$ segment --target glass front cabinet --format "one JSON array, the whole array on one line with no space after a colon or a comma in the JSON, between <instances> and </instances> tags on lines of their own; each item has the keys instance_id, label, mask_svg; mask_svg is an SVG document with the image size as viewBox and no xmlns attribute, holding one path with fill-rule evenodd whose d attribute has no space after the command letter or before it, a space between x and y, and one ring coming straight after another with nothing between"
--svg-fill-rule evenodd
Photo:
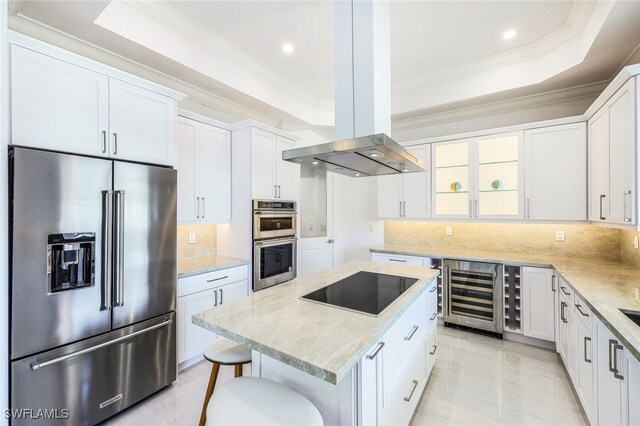
<instances>
[{"instance_id":1,"label":"glass front cabinet","mask_svg":"<svg viewBox=\"0 0 640 426\"><path fill-rule=\"evenodd\" d=\"M468 219L524 219L524 196L522 188L524 180L523 159L523 131L436 143L432 144L433 218Z\"/></svg>"}]
</instances>

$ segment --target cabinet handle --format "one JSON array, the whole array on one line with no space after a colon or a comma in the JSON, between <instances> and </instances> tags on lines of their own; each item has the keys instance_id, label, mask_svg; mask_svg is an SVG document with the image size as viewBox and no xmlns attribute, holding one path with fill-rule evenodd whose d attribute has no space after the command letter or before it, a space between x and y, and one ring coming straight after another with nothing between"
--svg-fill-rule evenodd
<instances>
[{"instance_id":1,"label":"cabinet handle","mask_svg":"<svg viewBox=\"0 0 640 426\"><path fill-rule=\"evenodd\" d=\"M478 200L474 200L474 212L475 212L474 214L477 219L478 215Z\"/></svg>"},{"instance_id":2,"label":"cabinet handle","mask_svg":"<svg viewBox=\"0 0 640 426\"><path fill-rule=\"evenodd\" d=\"M417 380L413 380L413 385L412 389L410 393L407 397L404 397L404 401L409 402L411 399L416 389L419 382Z\"/></svg>"},{"instance_id":3,"label":"cabinet handle","mask_svg":"<svg viewBox=\"0 0 640 426\"><path fill-rule=\"evenodd\" d=\"M435 286L428 292L432 293L436 291L437 289L437 287Z\"/></svg>"},{"instance_id":4,"label":"cabinet handle","mask_svg":"<svg viewBox=\"0 0 640 426\"><path fill-rule=\"evenodd\" d=\"M566 295L569 296L571 295L571 293L567 292L564 286L560 286L561 291Z\"/></svg>"},{"instance_id":5,"label":"cabinet handle","mask_svg":"<svg viewBox=\"0 0 640 426\"><path fill-rule=\"evenodd\" d=\"M402 201L399 201L399 217L402 217Z\"/></svg>"},{"instance_id":6,"label":"cabinet handle","mask_svg":"<svg viewBox=\"0 0 640 426\"><path fill-rule=\"evenodd\" d=\"M590 317L588 316L590 315L582 311L581 306L582 305L575 305L576 309L580 312L579 313L586 317Z\"/></svg>"},{"instance_id":7,"label":"cabinet handle","mask_svg":"<svg viewBox=\"0 0 640 426\"><path fill-rule=\"evenodd\" d=\"M620 380L624 380L624 376L620 374L618 369L617 362L617 349L623 349L623 346L619 344L617 340L611 339L609 341L609 371L614 373L614 377ZM611 350L613 347L613 351Z\"/></svg>"},{"instance_id":8,"label":"cabinet handle","mask_svg":"<svg viewBox=\"0 0 640 426\"><path fill-rule=\"evenodd\" d=\"M224 277L220 277L212 279L206 280L206 282L212 282L217 281L228 278L228 276L222 276Z\"/></svg>"},{"instance_id":9,"label":"cabinet handle","mask_svg":"<svg viewBox=\"0 0 640 426\"><path fill-rule=\"evenodd\" d=\"M403 217L406 217L406 201L403 201Z\"/></svg>"},{"instance_id":10,"label":"cabinet handle","mask_svg":"<svg viewBox=\"0 0 640 426\"><path fill-rule=\"evenodd\" d=\"M469 217L471 218L473 217L472 212L472 201L473 200L469 199Z\"/></svg>"},{"instance_id":11,"label":"cabinet handle","mask_svg":"<svg viewBox=\"0 0 640 426\"><path fill-rule=\"evenodd\" d=\"M396 259L390 258L389 261L396 262L406 263L408 261L406 260L400 259Z\"/></svg>"},{"instance_id":12,"label":"cabinet handle","mask_svg":"<svg viewBox=\"0 0 640 426\"><path fill-rule=\"evenodd\" d=\"M114 132L113 134L114 142L114 149L113 154L116 155L117 155L118 148L118 144L117 133Z\"/></svg>"},{"instance_id":13,"label":"cabinet handle","mask_svg":"<svg viewBox=\"0 0 640 426\"><path fill-rule=\"evenodd\" d=\"M102 153L106 153L107 151L106 142L107 137L107 133L106 131L102 131Z\"/></svg>"},{"instance_id":14,"label":"cabinet handle","mask_svg":"<svg viewBox=\"0 0 640 426\"><path fill-rule=\"evenodd\" d=\"M382 349L384 347L385 343L384 342L380 342L379 341L378 346L375 351L371 354L366 356L366 360L367 359L371 360L375 358Z\"/></svg>"},{"instance_id":15,"label":"cabinet handle","mask_svg":"<svg viewBox=\"0 0 640 426\"><path fill-rule=\"evenodd\" d=\"M599 204L600 212L600 220L604 220L606 219L603 215L603 199L607 196L603 194L601 195L600 196L600 206Z\"/></svg>"},{"instance_id":16,"label":"cabinet handle","mask_svg":"<svg viewBox=\"0 0 640 426\"><path fill-rule=\"evenodd\" d=\"M587 336L585 336L584 339L584 361L588 363L589 363L593 362L591 360L587 358L587 342L591 342L591 338Z\"/></svg>"},{"instance_id":17,"label":"cabinet handle","mask_svg":"<svg viewBox=\"0 0 640 426\"><path fill-rule=\"evenodd\" d=\"M277 198L277 185L273 185L274 189L274 198Z\"/></svg>"},{"instance_id":18,"label":"cabinet handle","mask_svg":"<svg viewBox=\"0 0 640 426\"><path fill-rule=\"evenodd\" d=\"M531 199L527 198L527 204L526 208L527 212L527 219L531 218L530 217L530 200Z\"/></svg>"},{"instance_id":19,"label":"cabinet handle","mask_svg":"<svg viewBox=\"0 0 640 426\"><path fill-rule=\"evenodd\" d=\"M202 219L205 219L205 197L202 197Z\"/></svg>"},{"instance_id":20,"label":"cabinet handle","mask_svg":"<svg viewBox=\"0 0 640 426\"><path fill-rule=\"evenodd\" d=\"M567 323L567 321L564 315L565 311L564 311L567 304L565 302L561 302L561 320L565 323Z\"/></svg>"},{"instance_id":21,"label":"cabinet handle","mask_svg":"<svg viewBox=\"0 0 640 426\"><path fill-rule=\"evenodd\" d=\"M223 303L223 289L221 288L219 289L220 293L220 305L224 304Z\"/></svg>"},{"instance_id":22,"label":"cabinet handle","mask_svg":"<svg viewBox=\"0 0 640 426\"><path fill-rule=\"evenodd\" d=\"M556 284L555 286L556 277L557 277L555 273L552 276L552 291L555 292L556 292Z\"/></svg>"},{"instance_id":23,"label":"cabinet handle","mask_svg":"<svg viewBox=\"0 0 640 426\"><path fill-rule=\"evenodd\" d=\"M418 329L419 327L418 325L414 325L412 328L412 329L408 335L406 336L405 336L404 340L409 341L414 335Z\"/></svg>"},{"instance_id":24,"label":"cabinet handle","mask_svg":"<svg viewBox=\"0 0 640 426\"><path fill-rule=\"evenodd\" d=\"M434 355L436 353L437 349L438 346L436 345L433 346L433 351L430 352L430 355Z\"/></svg>"},{"instance_id":25,"label":"cabinet handle","mask_svg":"<svg viewBox=\"0 0 640 426\"><path fill-rule=\"evenodd\" d=\"M218 296L217 291L214 291L214 307L217 307L218 305Z\"/></svg>"},{"instance_id":26,"label":"cabinet handle","mask_svg":"<svg viewBox=\"0 0 640 426\"><path fill-rule=\"evenodd\" d=\"M200 219L200 197L197 197L197 219Z\"/></svg>"},{"instance_id":27,"label":"cabinet handle","mask_svg":"<svg viewBox=\"0 0 640 426\"><path fill-rule=\"evenodd\" d=\"M631 213L628 218L627 216L627 195L631 195L631 191L624 191L623 200L623 210L624 222L631 222Z\"/></svg>"},{"instance_id":28,"label":"cabinet handle","mask_svg":"<svg viewBox=\"0 0 640 426\"><path fill-rule=\"evenodd\" d=\"M430 318L430 321L432 321L436 318L437 314L437 312L434 312Z\"/></svg>"}]
</instances>

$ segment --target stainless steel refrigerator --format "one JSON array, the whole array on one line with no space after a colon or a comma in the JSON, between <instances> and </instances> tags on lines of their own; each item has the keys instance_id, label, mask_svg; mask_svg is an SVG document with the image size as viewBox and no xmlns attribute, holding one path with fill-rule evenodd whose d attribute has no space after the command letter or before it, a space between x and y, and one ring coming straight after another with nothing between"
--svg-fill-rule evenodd
<instances>
[{"instance_id":1,"label":"stainless steel refrigerator","mask_svg":"<svg viewBox=\"0 0 640 426\"><path fill-rule=\"evenodd\" d=\"M10 164L10 293L11 409L34 409L21 420L13 420L14 424L43 423L32 418L40 414L61 418L46 423L96 424L176 380L176 192L176 171L168 168L12 147L9 152ZM35 410L58 410L44 413Z\"/></svg>"}]
</instances>

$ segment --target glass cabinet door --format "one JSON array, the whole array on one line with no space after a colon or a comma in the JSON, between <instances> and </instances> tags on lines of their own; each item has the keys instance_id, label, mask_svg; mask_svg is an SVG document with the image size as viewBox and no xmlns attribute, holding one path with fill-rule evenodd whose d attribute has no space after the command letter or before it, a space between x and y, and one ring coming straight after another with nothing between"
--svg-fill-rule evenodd
<instances>
[{"instance_id":1,"label":"glass cabinet door","mask_svg":"<svg viewBox=\"0 0 640 426\"><path fill-rule=\"evenodd\" d=\"M474 217L487 218L520 217L523 210L521 201L522 195L520 190L522 177L520 164L519 160L522 154L523 142L522 132L513 134L488 136L477 140L477 199L477 206L474 206Z\"/></svg>"},{"instance_id":2,"label":"glass cabinet door","mask_svg":"<svg viewBox=\"0 0 640 426\"><path fill-rule=\"evenodd\" d=\"M470 196L472 192L470 176L470 149L472 140L467 139L453 142L437 143L432 145L433 167L433 217L469 218L471 214L470 201Z\"/></svg>"}]
</instances>

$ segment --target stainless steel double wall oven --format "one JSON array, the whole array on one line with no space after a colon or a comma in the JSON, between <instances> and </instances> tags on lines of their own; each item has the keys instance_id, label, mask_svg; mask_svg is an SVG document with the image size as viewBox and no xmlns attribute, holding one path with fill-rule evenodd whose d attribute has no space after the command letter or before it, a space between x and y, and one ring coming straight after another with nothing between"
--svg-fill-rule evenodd
<instances>
[{"instance_id":1,"label":"stainless steel double wall oven","mask_svg":"<svg viewBox=\"0 0 640 426\"><path fill-rule=\"evenodd\" d=\"M297 222L296 201L253 200L253 290L256 291L296 278Z\"/></svg>"}]
</instances>

